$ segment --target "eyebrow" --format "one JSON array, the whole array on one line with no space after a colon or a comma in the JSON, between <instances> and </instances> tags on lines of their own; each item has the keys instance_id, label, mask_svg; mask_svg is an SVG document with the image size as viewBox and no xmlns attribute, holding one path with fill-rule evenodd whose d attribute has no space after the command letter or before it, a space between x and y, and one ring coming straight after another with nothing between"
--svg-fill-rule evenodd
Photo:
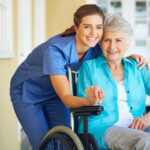
<instances>
[{"instance_id":1,"label":"eyebrow","mask_svg":"<svg viewBox=\"0 0 150 150\"><path fill-rule=\"evenodd\" d=\"M102 24L98 24L96 25L103 26L103 24ZM90 24L82 24L85 25L92 25Z\"/></svg>"},{"instance_id":2,"label":"eyebrow","mask_svg":"<svg viewBox=\"0 0 150 150\"><path fill-rule=\"evenodd\" d=\"M109 37L103 37L103 39L112 39ZM117 39L126 39L124 38L114 38Z\"/></svg>"},{"instance_id":3,"label":"eyebrow","mask_svg":"<svg viewBox=\"0 0 150 150\"><path fill-rule=\"evenodd\" d=\"M126 39L124 38L118 38L120 37L116 38L117 39Z\"/></svg>"}]
</instances>

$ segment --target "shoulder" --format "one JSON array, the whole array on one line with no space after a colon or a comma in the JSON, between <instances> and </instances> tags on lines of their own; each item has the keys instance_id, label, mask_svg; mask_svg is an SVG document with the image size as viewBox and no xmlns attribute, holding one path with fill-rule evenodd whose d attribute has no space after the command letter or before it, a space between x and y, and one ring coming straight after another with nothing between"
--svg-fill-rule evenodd
<instances>
[{"instance_id":1,"label":"shoulder","mask_svg":"<svg viewBox=\"0 0 150 150\"><path fill-rule=\"evenodd\" d=\"M72 44L75 40L75 36L71 36L61 37L61 35L59 34L49 39L48 42L50 46L53 45L54 47L54 45L59 47L60 46L66 47L70 45L72 45Z\"/></svg>"},{"instance_id":2,"label":"shoulder","mask_svg":"<svg viewBox=\"0 0 150 150\"><path fill-rule=\"evenodd\" d=\"M99 57L102 53L102 51L99 44L98 43L95 47L91 48L92 54L92 55L96 57L93 58L95 58Z\"/></svg>"},{"instance_id":3,"label":"shoulder","mask_svg":"<svg viewBox=\"0 0 150 150\"><path fill-rule=\"evenodd\" d=\"M128 65L126 65L129 71L130 70L131 72L131 69L134 74L136 73L141 74L145 74L148 70L147 66L145 66L141 69L139 69L140 66L137 67L136 65L139 63L137 61L133 59L129 59L124 58L124 61L126 59L126 63L124 63Z\"/></svg>"},{"instance_id":4,"label":"shoulder","mask_svg":"<svg viewBox=\"0 0 150 150\"><path fill-rule=\"evenodd\" d=\"M56 53L62 53L60 54L65 55L69 56L72 50L74 52L76 49L75 42L75 38L74 36L70 36L62 37L59 35L58 36L50 38L48 41L47 51L49 51L53 53L55 52Z\"/></svg>"},{"instance_id":5,"label":"shoulder","mask_svg":"<svg viewBox=\"0 0 150 150\"><path fill-rule=\"evenodd\" d=\"M105 58L103 54L100 54L102 55L95 57L97 58L90 59L85 61L84 63L91 66L98 65L100 65L104 63L107 63Z\"/></svg>"},{"instance_id":6,"label":"shoulder","mask_svg":"<svg viewBox=\"0 0 150 150\"><path fill-rule=\"evenodd\" d=\"M134 68L136 68L134 67L138 68L136 67L137 61L133 59L128 59L124 57L123 56L122 61L125 65L129 67Z\"/></svg>"},{"instance_id":7,"label":"shoulder","mask_svg":"<svg viewBox=\"0 0 150 150\"><path fill-rule=\"evenodd\" d=\"M127 59L127 60L129 63L130 64L135 68L139 70L139 67L141 66L136 67L136 66L138 63L136 60L132 59ZM141 71L144 70L148 70L147 66L144 66L141 70ZM125 59L126 59L126 58L125 57Z\"/></svg>"},{"instance_id":8,"label":"shoulder","mask_svg":"<svg viewBox=\"0 0 150 150\"><path fill-rule=\"evenodd\" d=\"M86 70L92 71L93 69L94 68L95 68L97 62L97 58L95 58L93 59L85 60L82 65L81 67L84 68L88 69Z\"/></svg>"},{"instance_id":9,"label":"shoulder","mask_svg":"<svg viewBox=\"0 0 150 150\"><path fill-rule=\"evenodd\" d=\"M129 63L131 63L133 65L139 64L138 63L136 60L132 59L127 59Z\"/></svg>"}]
</instances>

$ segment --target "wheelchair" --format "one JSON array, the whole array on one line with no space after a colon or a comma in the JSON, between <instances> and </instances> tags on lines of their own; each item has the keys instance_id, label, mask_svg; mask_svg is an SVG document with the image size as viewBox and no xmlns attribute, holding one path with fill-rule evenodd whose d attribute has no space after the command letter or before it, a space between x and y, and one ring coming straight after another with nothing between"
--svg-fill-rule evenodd
<instances>
[{"instance_id":1,"label":"wheelchair","mask_svg":"<svg viewBox=\"0 0 150 150\"><path fill-rule=\"evenodd\" d=\"M88 116L93 115L100 115L101 111L103 111L103 107L101 106L84 106L86 107L76 108L71 108L70 111L70 116L75 116L71 118L71 128L64 126L57 126L51 129L45 136L42 141L40 145L39 150L100 150L98 145L93 135L88 133ZM69 77L69 81L71 86L71 88L73 95L76 95L76 89L77 75L77 71L71 70L73 69L68 68ZM81 116L83 117L84 123L84 130L82 134L79 134L78 131L78 121Z\"/></svg>"}]
</instances>

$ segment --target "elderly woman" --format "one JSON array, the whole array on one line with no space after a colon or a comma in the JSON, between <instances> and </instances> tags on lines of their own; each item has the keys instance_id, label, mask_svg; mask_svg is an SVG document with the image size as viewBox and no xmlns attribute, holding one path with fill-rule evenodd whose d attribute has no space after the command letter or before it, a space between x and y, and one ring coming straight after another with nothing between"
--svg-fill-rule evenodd
<instances>
[{"instance_id":1,"label":"elderly woman","mask_svg":"<svg viewBox=\"0 0 150 150\"><path fill-rule=\"evenodd\" d=\"M136 61L132 60L128 60L125 58L123 56L126 50L130 47L130 43L132 35L132 28L128 22L118 15L110 15L112 16L107 16L104 25L104 30L103 37L101 42L101 46L103 54L97 58L92 60L88 60L84 62L79 71L77 90L78 96L82 97L86 97L86 99L93 99L96 105L98 100L101 100L101 104L104 108L104 111L98 116L91 116L89 119L89 132L94 135L101 149L110 149L131 150L135 149L140 150L150 150L150 135L148 132L144 132L146 128L150 125L150 112L144 115L146 94L150 95L150 71L148 71L147 67L140 69L136 65ZM81 117L79 129L81 133L83 129L83 121Z\"/></svg>"}]
</instances>

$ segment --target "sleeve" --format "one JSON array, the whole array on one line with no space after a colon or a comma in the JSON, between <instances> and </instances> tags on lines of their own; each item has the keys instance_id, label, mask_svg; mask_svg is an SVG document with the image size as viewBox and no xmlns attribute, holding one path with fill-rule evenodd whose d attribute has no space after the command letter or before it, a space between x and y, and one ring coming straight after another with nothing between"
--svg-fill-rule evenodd
<instances>
[{"instance_id":1,"label":"sleeve","mask_svg":"<svg viewBox=\"0 0 150 150\"><path fill-rule=\"evenodd\" d=\"M47 49L45 49L43 56L43 74L50 75L66 75L66 70L65 68L67 61L65 56L61 49L54 45L49 46Z\"/></svg>"},{"instance_id":2,"label":"sleeve","mask_svg":"<svg viewBox=\"0 0 150 150\"><path fill-rule=\"evenodd\" d=\"M80 68L79 70L77 84L77 96L82 97L86 97L85 89L91 86L92 84L92 80L89 69L88 70L88 65L85 61Z\"/></svg>"},{"instance_id":3,"label":"sleeve","mask_svg":"<svg viewBox=\"0 0 150 150\"><path fill-rule=\"evenodd\" d=\"M150 69L149 71L146 65L145 67L141 69L141 72L144 84L147 96L148 95L150 95Z\"/></svg>"}]
</instances>

